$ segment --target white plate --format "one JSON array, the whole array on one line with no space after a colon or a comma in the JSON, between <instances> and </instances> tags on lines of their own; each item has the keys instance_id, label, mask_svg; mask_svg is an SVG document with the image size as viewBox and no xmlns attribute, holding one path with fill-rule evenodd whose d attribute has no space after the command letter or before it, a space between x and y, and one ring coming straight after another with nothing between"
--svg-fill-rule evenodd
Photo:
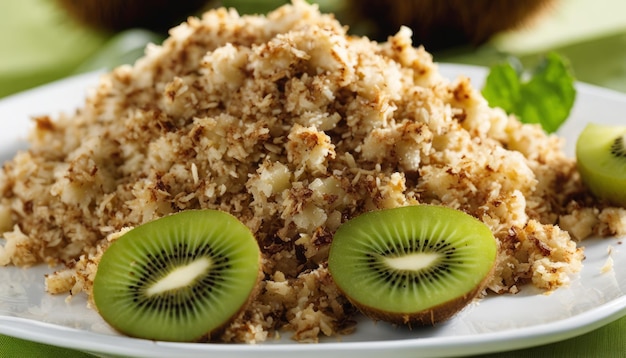
<instances>
[{"instance_id":1,"label":"white plate","mask_svg":"<svg viewBox=\"0 0 626 358\"><path fill-rule=\"evenodd\" d=\"M28 269L9 267L0 268L0 333L29 340L106 355L121 355L139 357L204 357L216 355L222 357L254 356L259 357L318 357L325 354L340 355L347 357L380 357L383 353L395 356L448 357L510 350L554 342L585 333L626 315L626 271L617 269L602 274L602 267L611 255L615 268L626 267L626 250L622 238L584 240L586 258L582 272L574 278L571 285L546 296L527 286L519 295L491 296L468 307L448 322L432 328L409 330L361 319L355 334L343 337L326 339L320 344L299 344L289 340L288 333L282 339L257 345L187 344L146 341L120 336L110 329L95 311L87 309L83 296L66 303L63 296L51 296L44 293L43 276L51 270L45 266ZM98 74L88 74L0 100L0 118L4 124L0 136L0 160L12 158L17 149L25 147L24 137L31 125L28 116L70 110L82 103L85 89L96 83ZM569 140L566 151L573 156L573 142L586 122L624 123L623 114L626 110L626 95L580 83L576 105L570 118L560 132ZM463 74L469 75L476 87L480 88L485 72L483 68L441 64L441 71L450 78Z\"/></svg>"}]
</instances>

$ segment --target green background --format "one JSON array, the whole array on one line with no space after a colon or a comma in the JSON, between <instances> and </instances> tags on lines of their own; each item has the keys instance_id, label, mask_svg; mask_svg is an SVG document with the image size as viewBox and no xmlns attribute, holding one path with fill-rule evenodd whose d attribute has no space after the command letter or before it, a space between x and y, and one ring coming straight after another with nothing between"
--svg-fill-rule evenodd
<instances>
[{"instance_id":1,"label":"green background","mask_svg":"<svg viewBox=\"0 0 626 358\"><path fill-rule=\"evenodd\" d=\"M0 98L67 76L97 69L109 69L119 64L130 63L143 53L143 47L149 42L159 43L164 37L145 30L135 29L115 34L89 29L74 22L50 0L30 0L8 1L0 1ZM511 55L517 56L525 63L531 63L548 51L556 51L568 57L578 80L626 93L626 2L622 0L568 0L560 3L532 26L496 36L488 43L478 48L457 48L433 54L436 61L482 65L488 66ZM584 335L553 344L483 356L489 358L506 357L626 357L626 316L616 321ZM88 354L0 335L0 357L94 357ZM259 5L249 0L231 0L242 12ZM274 7L281 0L266 1L267 7Z\"/></svg>"}]
</instances>

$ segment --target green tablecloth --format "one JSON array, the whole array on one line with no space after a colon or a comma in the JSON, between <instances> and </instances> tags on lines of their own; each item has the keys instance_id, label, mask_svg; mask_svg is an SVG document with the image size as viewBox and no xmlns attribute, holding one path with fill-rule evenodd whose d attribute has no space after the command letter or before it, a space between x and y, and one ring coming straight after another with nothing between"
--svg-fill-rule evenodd
<instances>
[{"instance_id":1,"label":"green tablecloth","mask_svg":"<svg viewBox=\"0 0 626 358\"><path fill-rule=\"evenodd\" d=\"M148 42L160 42L159 36L141 30L133 30L115 35L90 30L75 24L49 0L0 1L0 97L76 73L130 62L142 53L143 46ZM578 80L626 92L626 3L621 0L570 0L553 9L549 17L532 28L499 36L486 45L476 49L461 49L435 54L436 61L488 65L511 53L528 62L548 50L556 50L570 58ZM626 357L626 316L610 324L578 337L543 346L489 355L486 357ZM0 335L0 357L93 357L88 354Z\"/></svg>"}]
</instances>

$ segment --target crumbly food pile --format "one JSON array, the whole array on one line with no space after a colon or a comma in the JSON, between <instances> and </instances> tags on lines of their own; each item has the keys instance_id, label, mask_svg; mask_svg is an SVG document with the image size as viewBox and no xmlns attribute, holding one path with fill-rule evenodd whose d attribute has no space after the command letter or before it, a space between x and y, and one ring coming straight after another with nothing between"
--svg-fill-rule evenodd
<instances>
[{"instance_id":1,"label":"crumbly food pile","mask_svg":"<svg viewBox=\"0 0 626 358\"><path fill-rule=\"evenodd\" d=\"M203 208L220 209L234 214L254 232L262 250L265 276L259 296L217 340L228 342L262 342L279 330L288 330L297 341L316 341L320 336L346 333L352 329L354 309L336 289L324 265L333 233L343 221L370 210L423 203L445 205L465 211L486 223L497 237L500 249L495 276L487 288L496 293L515 292L527 282L548 290L567 284L570 276L581 269L583 252L575 242L591 235L626 234L626 210L596 204L581 184L573 161L561 152L561 139L547 135L537 126L523 125L499 109L491 108L466 78L445 80L424 48L412 46L410 29L403 28L385 44L350 36L334 18L299 0L264 16L244 16L220 8L174 28L162 46L151 46L135 66L122 66L105 75L80 110L54 118L39 117L30 138L32 146L4 165L0 179L2 224L9 225L0 254L0 264L31 265L41 262L63 263L68 267L47 278L47 290L52 293L90 293L99 258L109 242L131 227L180 210Z\"/></svg>"}]
</instances>

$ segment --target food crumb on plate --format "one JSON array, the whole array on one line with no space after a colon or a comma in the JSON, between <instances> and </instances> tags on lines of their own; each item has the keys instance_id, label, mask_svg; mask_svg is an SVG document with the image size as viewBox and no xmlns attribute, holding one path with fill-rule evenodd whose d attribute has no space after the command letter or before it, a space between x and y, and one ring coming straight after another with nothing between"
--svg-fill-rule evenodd
<instances>
[{"instance_id":1,"label":"food crumb on plate","mask_svg":"<svg viewBox=\"0 0 626 358\"><path fill-rule=\"evenodd\" d=\"M607 250L607 254L608 256L604 264L600 270L602 274L607 273L613 271L614 267L614 261L612 257L613 250L613 246L608 246Z\"/></svg>"}]
</instances>

